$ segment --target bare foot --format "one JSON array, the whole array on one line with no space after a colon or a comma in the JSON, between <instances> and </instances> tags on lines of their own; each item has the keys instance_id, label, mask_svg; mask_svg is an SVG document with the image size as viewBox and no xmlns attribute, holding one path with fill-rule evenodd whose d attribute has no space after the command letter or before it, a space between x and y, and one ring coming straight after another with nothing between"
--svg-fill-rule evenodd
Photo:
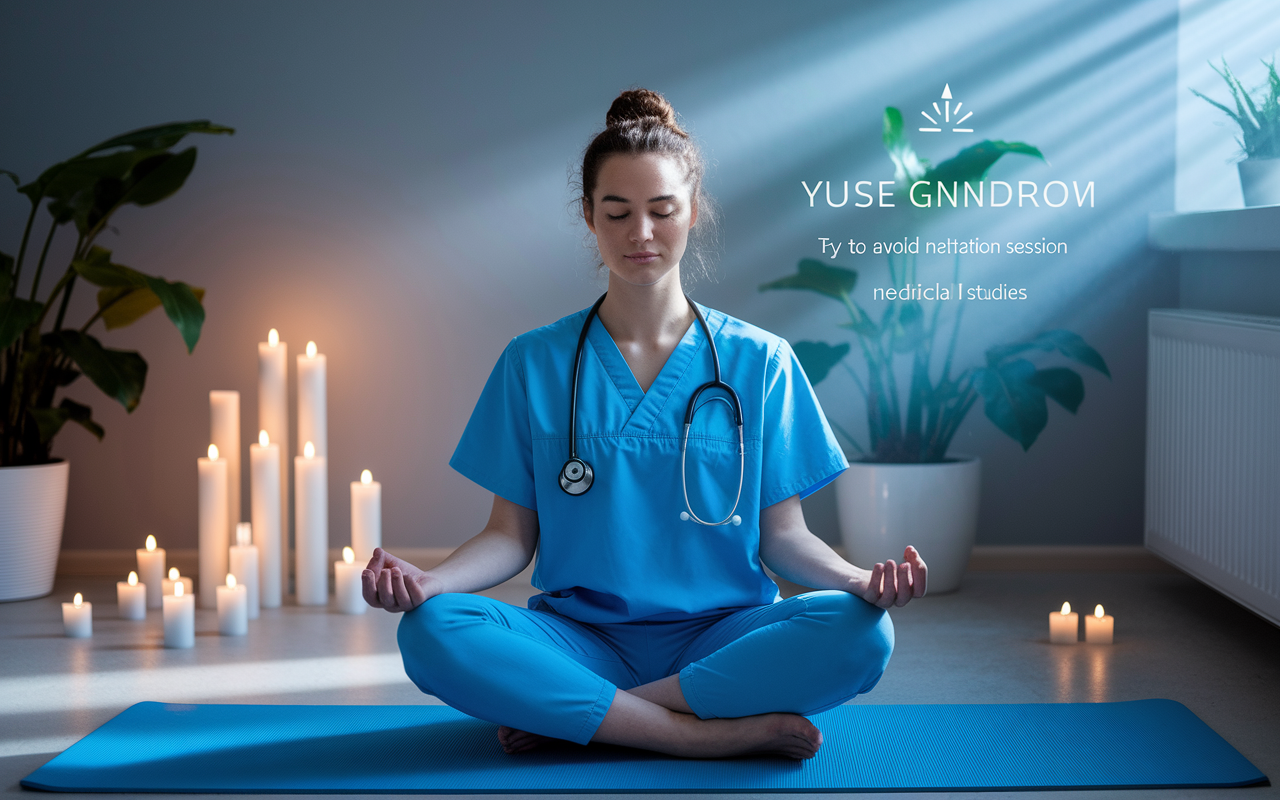
<instances>
[{"instance_id":1,"label":"bare foot","mask_svg":"<svg viewBox=\"0 0 1280 800\"><path fill-rule=\"evenodd\" d=\"M770 754L801 760L814 757L823 742L821 732L806 717L788 713L772 713L732 719L698 720L697 731L673 754L691 757L713 758L753 754Z\"/></svg>"},{"instance_id":2,"label":"bare foot","mask_svg":"<svg viewBox=\"0 0 1280 800\"><path fill-rule=\"evenodd\" d=\"M506 726L500 726L498 730L498 739L506 754L514 754L533 750L543 745L551 743L563 743L563 740L524 731Z\"/></svg>"}]
</instances>

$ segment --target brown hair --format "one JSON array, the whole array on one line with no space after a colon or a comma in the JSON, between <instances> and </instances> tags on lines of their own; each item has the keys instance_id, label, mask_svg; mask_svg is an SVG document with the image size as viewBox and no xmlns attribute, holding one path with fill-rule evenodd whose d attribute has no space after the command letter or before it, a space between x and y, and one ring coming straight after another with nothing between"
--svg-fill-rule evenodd
<instances>
[{"instance_id":1,"label":"brown hair","mask_svg":"<svg viewBox=\"0 0 1280 800\"><path fill-rule=\"evenodd\" d=\"M583 217L589 215L600 169L610 155L656 153L671 156L683 164L691 196L698 208L698 219L690 233L686 255L691 255L698 269L686 272L690 278L698 276L709 277L711 273L710 251L716 225L716 209L703 187L707 164L694 140L678 123L674 109L662 95L647 89L638 88L624 91L613 101L606 115L606 128L594 137L585 150L580 174L578 206Z\"/></svg>"}]
</instances>

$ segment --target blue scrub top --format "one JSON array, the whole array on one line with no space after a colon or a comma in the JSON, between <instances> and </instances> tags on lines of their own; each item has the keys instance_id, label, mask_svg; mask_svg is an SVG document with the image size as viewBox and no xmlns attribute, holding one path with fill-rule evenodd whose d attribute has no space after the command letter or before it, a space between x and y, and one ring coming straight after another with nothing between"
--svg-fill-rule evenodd
<instances>
[{"instance_id":1,"label":"blue scrub top","mask_svg":"<svg viewBox=\"0 0 1280 800\"><path fill-rule=\"evenodd\" d=\"M745 467L740 505L741 525L707 526L679 519L685 506L681 483L680 443L686 406L695 389L715 376L702 327L695 319L647 392L643 392L613 339L597 318L590 327L580 369L577 429L578 456L593 467L594 483L586 493L572 497L560 488L558 476L570 453L568 436L571 374L577 342L589 308L517 337L506 348L490 376L450 463L458 472L509 501L537 511L540 535L532 583L543 591L528 603L588 623L686 619L779 600L777 585L764 573L759 556L759 510L795 495L808 496L849 467L796 356L785 339L718 311L700 306L717 344L723 379L739 393L744 417ZM723 393L704 392L689 438L686 470L690 504L701 519L719 522L733 506L739 475L737 430L728 404L707 400Z\"/></svg>"}]
</instances>

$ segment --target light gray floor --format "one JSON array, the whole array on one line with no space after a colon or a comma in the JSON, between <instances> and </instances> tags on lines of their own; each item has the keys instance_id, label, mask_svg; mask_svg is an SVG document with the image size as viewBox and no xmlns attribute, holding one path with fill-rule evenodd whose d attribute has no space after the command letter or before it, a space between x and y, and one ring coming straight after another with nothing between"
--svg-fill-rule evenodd
<instances>
[{"instance_id":1,"label":"light gray floor","mask_svg":"<svg viewBox=\"0 0 1280 800\"><path fill-rule=\"evenodd\" d=\"M911 725L911 704L936 703L1102 702L1169 697L1187 706L1268 775L1280 775L1280 630L1182 573L1041 573L971 572L957 593L927 597L895 611L896 649L886 673L874 691L853 702L902 705L903 725ZM348 704L433 703L405 679L395 644L396 616L380 611L349 617L314 608L287 607L264 612L245 638L219 637L213 612L198 611L196 648L165 651L159 612L140 623L114 619L114 579L59 579L53 597L0 605L0 784L9 795L23 792L19 780L135 701ZM1049 645L1046 616L1065 600L1084 614L1099 602L1117 618L1115 645ZM1280 788L1267 786L1224 790L1137 790L1106 792L863 794L858 797L1090 797L1163 798L1280 797ZM63 638L59 604L78 590L95 603L94 637L89 641ZM516 580L485 593L521 605L532 589Z\"/></svg>"}]
</instances>

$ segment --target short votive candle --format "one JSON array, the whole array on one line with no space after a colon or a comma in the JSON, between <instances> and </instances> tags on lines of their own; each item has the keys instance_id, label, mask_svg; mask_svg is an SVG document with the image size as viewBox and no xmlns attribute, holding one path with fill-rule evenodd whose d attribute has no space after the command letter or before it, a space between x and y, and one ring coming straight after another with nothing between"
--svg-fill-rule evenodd
<instances>
[{"instance_id":1,"label":"short votive candle","mask_svg":"<svg viewBox=\"0 0 1280 800\"><path fill-rule=\"evenodd\" d=\"M63 602L62 607L64 627L64 632L67 637L78 638L88 638L92 636L92 603L83 600L82 593L76 593L72 602Z\"/></svg>"},{"instance_id":2,"label":"short votive candle","mask_svg":"<svg viewBox=\"0 0 1280 800\"><path fill-rule=\"evenodd\" d=\"M175 585L181 583L184 587L184 594L189 595L193 595L193 581L191 577L180 576L179 570L175 567L169 569L168 577L162 580L162 596L171 596L175 594Z\"/></svg>"},{"instance_id":3,"label":"short votive candle","mask_svg":"<svg viewBox=\"0 0 1280 800\"><path fill-rule=\"evenodd\" d=\"M1060 611L1050 613L1049 617L1050 629L1050 643L1071 644L1077 643L1079 639L1078 634L1079 624L1078 613L1070 610L1069 602L1064 602Z\"/></svg>"},{"instance_id":4,"label":"short votive candle","mask_svg":"<svg viewBox=\"0 0 1280 800\"><path fill-rule=\"evenodd\" d=\"M234 574L228 572L225 585L216 586L216 603L219 627L219 632L225 636L241 636L247 634L247 591L244 584L238 584Z\"/></svg>"},{"instance_id":5,"label":"short votive candle","mask_svg":"<svg viewBox=\"0 0 1280 800\"><path fill-rule=\"evenodd\" d=\"M194 622L195 596L185 591L185 585L180 582L174 585L174 595L168 595L163 598L164 643L165 648L190 648L194 646Z\"/></svg>"},{"instance_id":6,"label":"short votive candle","mask_svg":"<svg viewBox=\"0 0 1280 800\"><path fill-rule=\"evenodd\" d=\"M147 586L143 583L139 582L137 572L131 571L126 581L117 582L118 612L121 619L142 620L146 618Z\"/></svg>"},{"instance_id":7,"label":"short votive candle","mask_svg":"<svg viewBox=\"0 0 1280 800\"><path fill-rule=\"evenodd\" d=\"M363 597L362 576L364 565L355 563L353 547L343 547L343 560L334 563L335 579L335 604L338 611L347 614L363 614L368 606Z\"/></svg>"},{"instance_id":8,"label":"short votive candle","mask_svg":"<svg viewBox=\"0 0 1280 800\"><path fill-rule=\"evenodd\" d=\"M1113 616L1105 614L1103 606L1099 604L1095 608L1094 613L1085 617L1085 638L1087 643L1106 644L1113 644L1114 620Z\"/></svg>"}]
</instances>

